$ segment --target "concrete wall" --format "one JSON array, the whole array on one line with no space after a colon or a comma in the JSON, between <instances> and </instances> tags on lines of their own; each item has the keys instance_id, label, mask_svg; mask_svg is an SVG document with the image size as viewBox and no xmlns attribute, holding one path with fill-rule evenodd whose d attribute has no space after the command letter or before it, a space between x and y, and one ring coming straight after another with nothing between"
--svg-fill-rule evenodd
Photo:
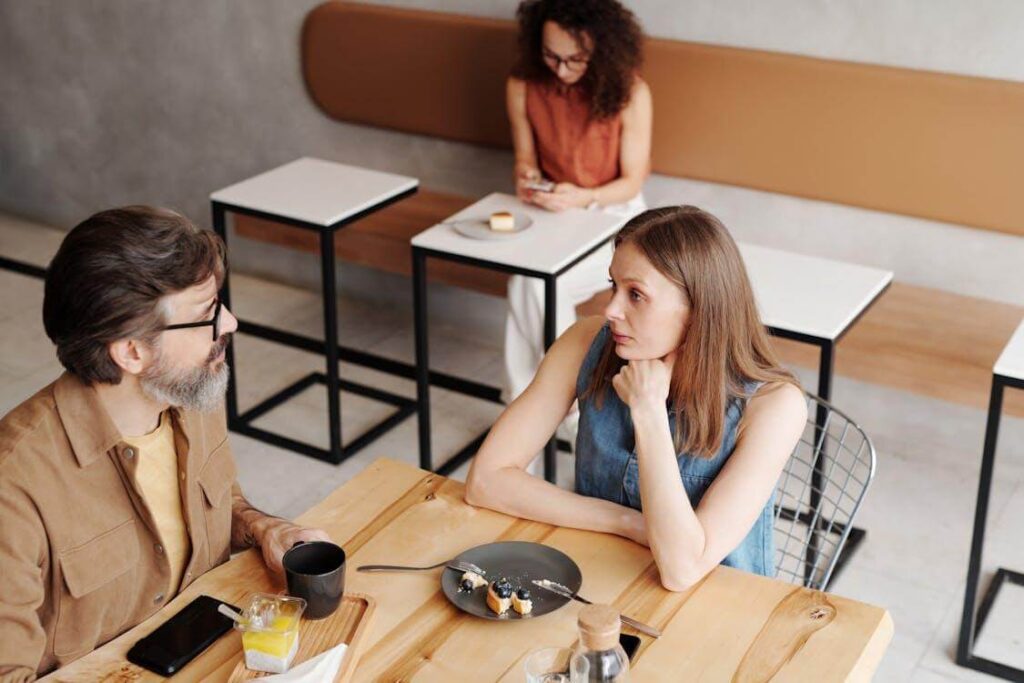
<instances>
[{"instance_id":1,"label":"concrete wall","mask_svg":"<svg viewBox=\"0 0 1024 683\"><path fill-rule=\"evenodd\" d=\"M0 209L67 228L98 209L129 203L152 203L173 206L207 224L208 192L304 154L417 176L426 187L471 195L508 189L511 154L331 121L311 105L300 77L297 44L302 18L320 0L227 0L220 2L136 0L104 0L88 3L0 1ZM766 4L750 0L636 0L630 3L650 32L657 36L1024 81L1024 54L1018 37L1024 24L1024 5L1012 0L782 0ZM1024 305L1024 287L1015 265L1024 261L1024 240L984 231L685 180L654 177L646 190L652 203L697 203L719 213L740 239L892 268L900 280ZM287 279L310 280L316 262L252 245L235 252L235 266ZM511 18L515 2L470 0L380 0L388 4ZM378 296L406 297L407 284L369 272L350 270L342 285Z\"/></svg>"}]
</instances>

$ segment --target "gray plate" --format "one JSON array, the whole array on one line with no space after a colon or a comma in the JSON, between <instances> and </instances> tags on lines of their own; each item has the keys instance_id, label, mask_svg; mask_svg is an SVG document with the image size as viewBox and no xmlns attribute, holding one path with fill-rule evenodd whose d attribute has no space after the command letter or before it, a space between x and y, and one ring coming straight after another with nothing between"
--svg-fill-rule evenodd
<instances>
[{"instance_id":1,"label":"gray plate","mask_svg":"<svg viewBox=\"0 0 1024 683\"><path fill-rule=\"evenodd\" d=\"M515 238L533 224L533 220L525 214L520 212L511 212L513 217L514 229L508 232L495 231L490 229L489 216L482 218L472 218L455 221L450 224L457 233L470 238L484 240L506 240Z\"/></svg>"},{"instance_id":2,"label":"gray plate","mask_svg":"<svg viewBox=\"0 0 1024 683\"><path fill-rule=\"evenodd\" d=\"M534 609L529 615L521 616L511 608L501 617L489 609L486 603L487 587L481 587L469 592L459 591L460 572L450 569L443 571L441 578L443 592L450 601L461 610L482 618L501 621L535 618L554 611L566 604L569 600L531 584L533 579L548 579L560 583L577 593L582 583L582 576L579 568L572 559L557 549L537 543L512 541L493 543L474 547L460 554L456 559L474 563L486 572L485 577L489 582L504 577L511 581L514 591L523 586L530 591Z\"/></svg>"}]
</instances>

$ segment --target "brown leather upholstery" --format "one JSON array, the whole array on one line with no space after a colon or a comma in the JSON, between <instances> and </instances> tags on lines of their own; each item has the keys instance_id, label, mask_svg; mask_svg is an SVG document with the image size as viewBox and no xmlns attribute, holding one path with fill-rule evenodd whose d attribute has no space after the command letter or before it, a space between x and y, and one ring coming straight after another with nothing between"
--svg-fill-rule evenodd
<instances>
[{"instance_id":1,"label":"brown leather upholstery","mask_svg":"<svg viewBox=\"0 0 1024 683\"><path fill-rule=\"evenodd\" d=\"M1024 84L663 40L648 40L644 73L651 85L655 106L653 166L656 172L774 191L1024 235L1024 193L1017 191L1020 161L1024 156ZM302 45L304 75L314 101L333 118L461 141L502 146L510 144L502 88L514 55L514 25L510 22L334 1L319 6L306 17Z\"/></svg>"},{"instance_id":2,"label":"brown leather upholstery","mask_svg":"<svg viewBox=\"0 0 1024 683\"><path fill-rule=\"evenodd\" d=\"M337 119L504 148L511 144L504 103L505 82L515 54L515 35L509 22L340 2L328 2L312 10L305 20L302 41L302 69L312 98L327 114Z\"/></svg>"}]
</instances>

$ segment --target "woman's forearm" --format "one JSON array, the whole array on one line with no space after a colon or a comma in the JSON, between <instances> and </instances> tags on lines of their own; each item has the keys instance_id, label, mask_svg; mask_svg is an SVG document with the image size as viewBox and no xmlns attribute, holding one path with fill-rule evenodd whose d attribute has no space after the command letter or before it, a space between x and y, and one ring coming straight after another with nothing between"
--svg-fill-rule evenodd
<instances>
[{"instance_id":1,"label":"woman's forearm","mask_svg":"<svg viewBox=\"0 0 1024 683\"><path fill-rule=\"evenodd\" d=\"M643 517L639 511L602 499L584 496L565 490L513 466L488 472L476 472L467 483L466 499L471 505L493 509L509 515L560 526L615 534L634 540L643 539Z\"/></svg>"},{"instance_id":2,"label":"woman's forearm","mask_svg":"<svg viewBox=\"0 0 1024 683\"><path fill-rule=\"evenodd\" d=\"M593 189L595 196L594 200L600 207L628 202L638 195L642 189L643 179L623 176Z\"/></svg>"},{"instance_id":3,"label":"woman's forearm","mask_svg":"<svg viewBox=\"0 0 1024 683\"><path fill-rule=\"evenodd\" d=\"M704 530L690 502L680 477L673 440L664 408L653 407L648 410L632 410L640 475L640 490L650 547L659 571L663 585L670 590L684 590L697 581L704 572L701 561L705 545Z\"/></svg>"}]
</instances>

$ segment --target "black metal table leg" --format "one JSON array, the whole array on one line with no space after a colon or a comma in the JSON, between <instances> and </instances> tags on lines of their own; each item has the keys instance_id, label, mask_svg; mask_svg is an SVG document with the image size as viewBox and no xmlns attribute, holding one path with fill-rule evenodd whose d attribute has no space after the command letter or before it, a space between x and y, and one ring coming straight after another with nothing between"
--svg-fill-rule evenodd
<instances>
[{"instance_id":1,"label":"black metal table leg","mask_svg":"<svg viewBox=\"0 0 1024 683\"><path fill-rule=\"evenodd\" d=\"M543 342L545 353L555 341L557 334L557 279L553 276L544 277L545 297L544 334ZM547 481L554 484L557 480L557 439L555 434L544 446L544 474Z\"/></svg>"},{"instance_id":2,"label":"black metal table leg","mask_svg":"<svg viewBox=\"0 0 1024 683\"><path fill-rule=\"evenodd\" d=\"M0 256L0 269L5 270L40 279L44 279L46 274L46 269L35 265L12 259Z\"/></svg>"},{"instance_id":3,"label":"black metal table leg","mask_svg":"<svg viewBox=\"0 0 1024 683\"><path fill-rule=\"evenodd\" d=\"M819 405L816 414L816 425L822 438L822 454L816 462L812 478L812 510L817 511L820 504L824 483L824 459L827 442L824 407ZM821 354L819 366L818 395L826 401L831 401L831 396L834 374L836 339L821 345ZM867 530L857 527L850 527L844 550L836 564L831 577L832 581L839 575L846 565L855 555L861 543L866 539ZM831 532L835 534L842 534L845 526L835 526ZM815 514L816 519L820 516Z\"/></svg>"},{"instance_id":4,"label":"black metal table leg","mask_svg":"<svg viewBox=\"0 0 1024 683\"><path fill-rule=\"evenodd\" d=\"M810 581L816 571L819 555L820 533L818 527L824 482L824 460L827 454L826 447L827 443L826 430L827 409L819 404L816 409L815 422L815 435L816 455L811 476L811 483L809 505L811 533L805 553L805 580ZM825 401L830 401L832 378L834 370L834 344L830 342L820 345L819 375L817 393Z\"/></svg>"},{"instance_id":5,"label":"black metal table leg","mask_svg":"<svg viewBox=\"0 0 1024 683\"><path fill-rule=\"evenodd\" d=\"M414 247L412 251L413 265L413 291L416 373L418 417L419 457L421 468L433 472L431 447L429 357L427 315L428 300L426 286L426 256L422 251Z\"/></svg>"},{"instance_id":6,"label":"black metal table leg","mask_svg":"<svg viewBox=\"0 0 1024 683\"><path fill-rule=\"evenodd\" d=\"M329 450L332 460L336 465L343 459L341 426L340 385L339 371L335 257L334 246L334 230L325 230L320 233L323 311L326 373L326 385L328 404Z\"/></svg>"},{"instance_id":7,"label":"black metal table leg","mask_svg":"<svg viewBox=\"0 0 1024 683\"><path fill-rule=\"evenodd\" d=\"M973 651L976 640L1003 584L1008 580L1012 583L1024 586L1024 575L1000 567L978 606L978 590L981 576L984 542L1002 408L1004 390L1007 386L1024 389L1024 380L1013 379L994 374L992 383L982 457L970 554L956 659L958 665L980 671L1012 681L1024 682L1024 670L974 655Z\"/></svg>"}]
</instances>

